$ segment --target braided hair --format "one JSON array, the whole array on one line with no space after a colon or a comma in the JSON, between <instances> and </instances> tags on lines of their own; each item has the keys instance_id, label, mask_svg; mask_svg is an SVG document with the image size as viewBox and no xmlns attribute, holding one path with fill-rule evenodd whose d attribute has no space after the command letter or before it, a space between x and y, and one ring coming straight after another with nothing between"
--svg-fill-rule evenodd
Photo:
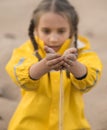
<instances>
[{"instance_id":1,"label":"braided hair","mask_svg":"<svg viewBox=\"0 0 107 130\"><path fill-rule=\"evenodd\" d=\"M38 26L40 15L41 17L41 14L45 13L51 11L49 12L54 12L59 14L60 15L65 15L68 19L70 24L71 30L70 28L71 32L70 36L71 38L74 37L74 45L77 49L79 47L77 47L78 31L78 24L79 20L78 15L75 9L71 4L69 1L65 0L42 0L35 10L34 10L31 21L30 20L29 30L29 34L28 32L31 41L34 47L35 53L36 51L36 55L40 61L41 59L41 57L38 52L38 45L35 38L34 33L35 28ZM71 76L70 75L67 71L67 77Z\"/></svg>"}]
</instances>

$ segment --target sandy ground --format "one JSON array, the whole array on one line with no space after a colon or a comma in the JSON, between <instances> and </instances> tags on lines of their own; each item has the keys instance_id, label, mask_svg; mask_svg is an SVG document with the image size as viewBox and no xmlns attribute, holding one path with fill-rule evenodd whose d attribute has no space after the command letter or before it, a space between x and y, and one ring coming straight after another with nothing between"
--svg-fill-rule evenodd
<instances>
[{"instance_id":1,"label":"sandy ground","mask_svg":"<svg viewBox=\"0 0 107 130\"><path fill-rule=\"evenodd\" d=\"M20 91L18 87L11 81L4 69L5 66L11 55L13 48L17 47L23 43L24 41L28 39L27 32L28 27L30 18L33 10L36 6L37 4L37 0L24 0L20 1L16 0L0 0L0 130L7 130L7 126L10 119L20 99ZM88 93L84 95L85 105L85 110L87 118L92 126L92 130L107 130L107 81L106 77L107 69L107 53L106 55L107 46L107 0L70 0L74 5L79 13L80 19L79 29L79 33L88 37L91 43L93 50L97 52L102 61L103 65L103 74L101 79L99 83Z\"/></svg>"}]
</instances>

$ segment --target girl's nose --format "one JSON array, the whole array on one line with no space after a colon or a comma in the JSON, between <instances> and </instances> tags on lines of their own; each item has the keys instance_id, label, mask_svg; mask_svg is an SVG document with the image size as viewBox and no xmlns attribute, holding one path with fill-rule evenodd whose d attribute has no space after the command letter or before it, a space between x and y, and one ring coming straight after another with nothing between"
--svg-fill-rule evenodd
<instances>
[{"instance_id":1,"label":"girl's nose","mask_svg":"<svg viewBox=\"0 0 107 130\"><path fill-rule=\"evenodd\" d=\"M56 34L52 34L52 36L51 34L49 40L50 38L50 42L55 42L53 43L58 42L58 36Z\"/></svg>"}]
</instances>

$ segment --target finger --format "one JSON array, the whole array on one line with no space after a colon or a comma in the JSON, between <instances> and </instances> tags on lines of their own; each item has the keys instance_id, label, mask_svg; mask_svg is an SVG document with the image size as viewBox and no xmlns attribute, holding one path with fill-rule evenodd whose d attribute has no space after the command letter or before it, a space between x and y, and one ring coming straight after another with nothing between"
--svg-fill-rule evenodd
<instances>
[{"instance_id":1,"label":"finger","mask_svg":"<svg viewBox=\"0 0 107 130\"><path fill-rule=\"evenodd\" d=\"M64 53L64 55L72 53L77 53L77 49L75 48L71 48L67 49Z\"/></svg>"},{"instance_id":2,"label":"finger","mask_svg":"<svg viewBox=\"0 0 107 130\"><path fill-rule=\"evenodd\" d=\"M76 55L72 54L68 54L70 55L67 55L63 57L65 62L68 62L68 64L70 60L71 62L71 60L74 61L76 61L77 58Z\"/></svg>"},{"instance_id":3,"label":"finger","mask_svg":"<svg viewBox=\"0 0 107 130\"><path fill-rule=\"evenodd\" d=\"M68 70L72 69L71 68L71 65L70 65L66 63L64 63L64 67Z\"/></svg>"},{"instance_id":4,"label":"finger","mask_svg":"<svg viewBox=\"0 0 107 130\"><path fill-rule=\"evenodd\" d=\"M77 53L77 49L75 48L70 48L69 51L71 53Z\"/></svg>"},{"instance_id":5,"label":"finger","mask_svg":"<svg viewBox=\"0 0 107 130\"><path fill-rule=\"evenodd\" d=\"M67 65L71 67L72 65L73 67L74 61L70 60L66 60L68 61L64 61L64 66L65 68L65 64L67 68Z\"/></svg>"},{"instance_id":6,"label":"finger","mask_svg":"<svg viewBox=\"0 0 107 130\"><path fill-rule=\"evenodd\" d=\"M58 59L54 59L47 62L47 65L50 66L55 66L56 65L57 67L57 64L61 65L65 62L61 60L63 59L59 58L56 58Z\"/></svg>"},{"instance_id":7,"label":"finger","mask_svg":"<svg viewBox=\"0 0 107 130\"><path fill-rule=\"evenodd\" d=\"M74 54L69 54L69 56L68 54L66 58L69 60L75 61L77 58L78 57Z\"/></svg>"},{"instance_id":8,"label":"finger","mask_svg":"<svg viewBox=\"0 0 107 130\"><path fill-rule=\"evenodd\" d=\"M58 70L62 69L62 65L65 63L62 61L56 64L51 67L53 69Z\"/></svg>"},{"instance_id":9,"label":"finger","mask_svg":"<svg viewBox=\"0 0 107 130\"><path fill-rule=\"evenodd\" d=\"M72 66L74 61L70 60L68 60L67 63L70 67Z\"/></svg>"},{"instance_id":10,"label":"finger","mask_svg":"<svg viewBox=\"0 0 107 130\"><path fill-rule=\"evenodd\" d=\"M51 48L47 46L45 46L44 49L46 52L47 53L55 53L55 51Z\"/></svg>"},{"instance_id":11,"label":"finger","mask_svg":"<svg viewBox=\"0 0 107 130\"><path fill-rule=\"evenodd\" d=\"M55 54L49 53L46 58L48 60L56 59L57 58L61 57L61 55L56 53Z\"/></svg>"}]
</instances>

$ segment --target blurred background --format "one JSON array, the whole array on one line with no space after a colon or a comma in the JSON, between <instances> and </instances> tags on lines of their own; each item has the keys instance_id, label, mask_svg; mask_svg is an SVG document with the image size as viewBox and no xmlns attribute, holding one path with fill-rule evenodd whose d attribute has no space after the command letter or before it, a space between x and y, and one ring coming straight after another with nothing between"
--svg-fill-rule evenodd
<instances>
[{"instance_id":1,"label":"blurred background","mask_svg":"<svg viewBox=\"0 0 107 130\"><path fill-rule=\"evenodd\" d=\"M16 108L21 97L19 88L13 83L5 71L4 67L10 58L13 49L19 46L28 39L28 28L32 13L35 8L40 1L41 0L25 0L21 1L13 0L0 0L0 130L7 130L7 126L13 113ZM99 83L89 92L84 95L85 106L85 110L86 116L92 127L92 130L107 130L107 78L106 73L107 75L107 52L106 54L107 48L107 0L70 0L70 1L75 7L78 13L80 18L79 29L79 34L86 36L89 40L94 51L96 51L101 59L103 64L103 72L102 77Z\"/></svg>"}]
</instances>

